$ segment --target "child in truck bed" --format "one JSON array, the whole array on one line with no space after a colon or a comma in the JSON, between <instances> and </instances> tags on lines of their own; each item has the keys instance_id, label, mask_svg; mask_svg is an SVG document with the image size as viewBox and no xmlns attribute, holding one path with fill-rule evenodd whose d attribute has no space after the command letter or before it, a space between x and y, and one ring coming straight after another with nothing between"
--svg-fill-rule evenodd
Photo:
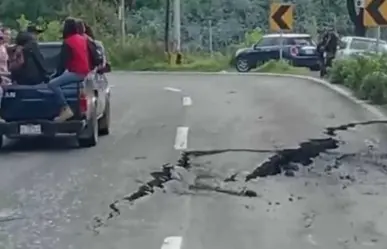
<instances>
[{"instance_id":1,"label":"child in truck bed","mask_svg":"<svg viewBox=\"0 0 387 249\"><path fill-rule=\"evenodd\" d=\"M6 76L9 76L8 65L8 54L7 50L5 37L4 33L0 31L0 109L1 107L1 100L3 96L3 90L2 86L7 85L11 83L11 80ZM0 122L4 122L4 121L0 116Z\"/></svg>"}]
</instances>

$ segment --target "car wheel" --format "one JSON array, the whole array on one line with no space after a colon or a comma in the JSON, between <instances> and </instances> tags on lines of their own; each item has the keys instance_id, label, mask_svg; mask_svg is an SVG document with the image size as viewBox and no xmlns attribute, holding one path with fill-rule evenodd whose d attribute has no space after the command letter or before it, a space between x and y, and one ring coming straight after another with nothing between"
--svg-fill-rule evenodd
<instances>
[{"instance_id":1,"label":"car wheel","mask_svg":"<svg viewBox=\"0 0 387 249\"><path fill-rule=\"evenodd\" d=\"M96 105L92 114L85 129L82 133L78 138L78 142L80 147L84 147L84 148L97 146L98 140L98 122L97 118L96 109Z\"/></svg>"},{"instance_id":2,"label":"car wheel","mask_svg":"<svg viewBox=\"0 0 387 249\"><path fill-rule=\"evenodd\" d=\"M99 134L100 135L108 135L110 132L110 97L108 97L106 101L105 109L102 117L98 120Z\"/></svg>"},{"instance_id":3,"label":"car wheel","mask_svg":"<svg viewBox=\"0 0 387 249\"><path fill-rule=\"evenodd\" d=\"M251 68L249 64L247 59L243 58L238 58L236 61L236 68L238 72L246 72L250 71Z\"/></svg>"}]
</instances>

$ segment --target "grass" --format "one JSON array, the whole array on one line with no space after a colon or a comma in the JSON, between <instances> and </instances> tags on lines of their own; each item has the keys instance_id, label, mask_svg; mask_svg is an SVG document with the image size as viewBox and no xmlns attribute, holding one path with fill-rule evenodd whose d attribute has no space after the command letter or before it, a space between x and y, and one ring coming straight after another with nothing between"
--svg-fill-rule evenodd
<instances>
[{"instance_id":1,"label":"grass","mask_svg":"<svg viewBox=\"0 0 387 249\"><path fill-rule=\"evenodd\" d=\"M254 70L255 72L276 73L284 74L305 75L310 75L310 71L308 68L298 67L291 66L288 62L284 61L278 61L272 60Z\"/></svg>"}]
</instances>

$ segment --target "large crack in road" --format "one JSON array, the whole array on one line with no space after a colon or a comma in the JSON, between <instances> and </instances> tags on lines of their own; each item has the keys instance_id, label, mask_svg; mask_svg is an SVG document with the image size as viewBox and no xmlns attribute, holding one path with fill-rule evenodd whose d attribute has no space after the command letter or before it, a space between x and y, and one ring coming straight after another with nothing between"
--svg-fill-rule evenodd
<instances>
[{"instance_id":1,"label":"large crack in road","mask_svg":"<svg viewBox=\"0 0 387 249\"><path fill-rule=\"evenodd\" d=\"M301 142L297 148L276 150L264 149L260 150L256 149L233 149L211 150L194 150L182 152L180 157L175 165L169 164L162 165L161 170L157 172L150 172L153 179L139 186L137 190L129 195L113 202L109 206L109 213L104 217L95 217L89 228L97 234L102 226L106 225L106 222L122 214L117 205L123 202L128 202L132 204L139 199L154 193L156 188L163 189L165 184L172 180L181 181L183 177L176 168L181 168L190 172L192 158L212 155L230 152L272 153L275 153L245 177L245 183L257 177L263 177L280 174L284 172L288 176L294 176L294 171L298 170L298 164L305 166L312 164L314 158L327 151L338 148L340 144L340 140L336 136L338 131L344 131L359 126L378 124L387 124L387 120L371 120L373 121L355 122L349 123L333 127L327 127L324 133L329 137L321 139L311 139L305 142ZM257 192L244 188L240 191L226 189L216 186L200 183L202 184L192 184L187 187L191 190L201 190L217 192L235 196L254 197L258 197ZM235 181L237 173L223 180L224 182Z\"/></svg>"}]
</instances>

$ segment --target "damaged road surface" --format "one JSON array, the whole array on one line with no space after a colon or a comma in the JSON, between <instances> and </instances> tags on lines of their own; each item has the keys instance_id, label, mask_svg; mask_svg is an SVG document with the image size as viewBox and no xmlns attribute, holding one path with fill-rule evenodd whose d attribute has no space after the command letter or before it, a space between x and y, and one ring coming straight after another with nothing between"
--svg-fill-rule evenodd
<instances>
[{"instance_id":1,"label":"damaged road surface","mask_svg":"<svg viewBox=\"0 0 387 249\"><path fill-rule=\"evenodd\" d=\"M0 155L0 248L41 249L124 248L199 249L252 248L268 249L277 248L324 248L337 249L384 248L387 243L387 218L385 210L387 203L387 137L386 120L377 119L361 107L316 84L298 79L253 76L221 75L138 74L121 72L110 74L110 80L114 85L112 103L112 135L101 139L97 147L89 149L76 149L72 139L61 139L50 141L9 141Z\"/></svg>"}]
</instances>

